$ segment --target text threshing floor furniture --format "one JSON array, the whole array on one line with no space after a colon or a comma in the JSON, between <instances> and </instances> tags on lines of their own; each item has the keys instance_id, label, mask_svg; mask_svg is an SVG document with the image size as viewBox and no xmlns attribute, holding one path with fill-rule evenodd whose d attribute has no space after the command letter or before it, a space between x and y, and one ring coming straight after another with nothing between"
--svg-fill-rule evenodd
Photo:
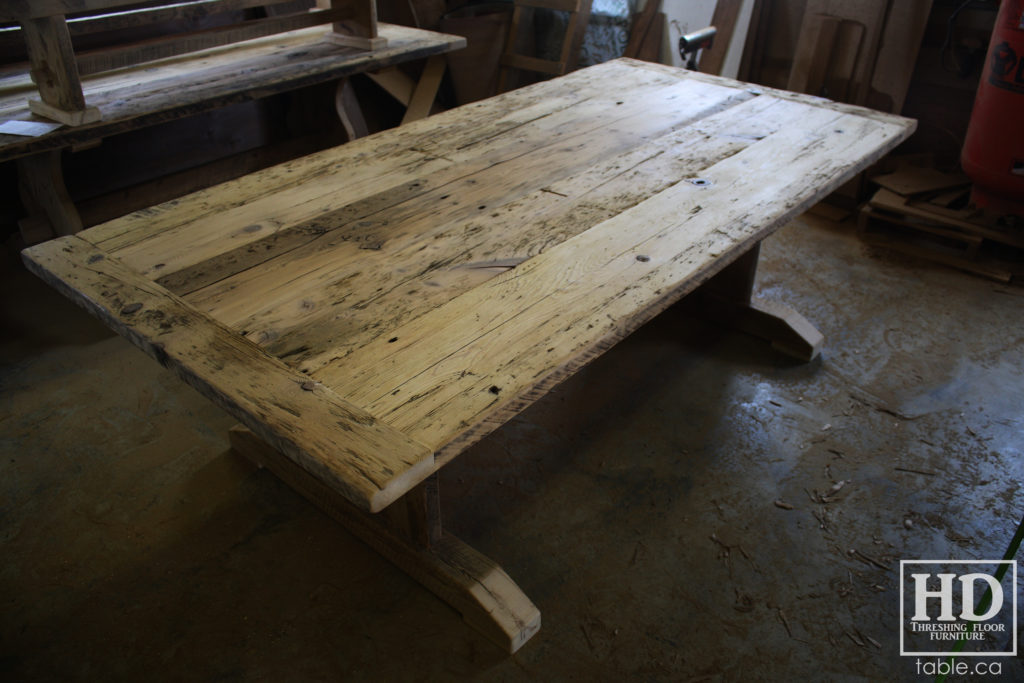
<instances>
[{"instance_id":1,"label":"text threshing floor furniture","mask_svg":"<svg viewBox=\"0 0 1024 683\"><path fill-rule=\"evenodd\" d=\"M624 58L438 115L272 168L24 251L27 266L241 420L231 437L235 448L267 466L460 611L467 621L513 652L539 629L540 612L498 566L442 530L435 473L447 462L638 327L695 289L706 310L770 338L783 349L806 358L814 356L822 338L806 321L780 305L768 310L750 298L759 242L911 134L914 122L901 117Z\"/></svg>"}]
</instances>

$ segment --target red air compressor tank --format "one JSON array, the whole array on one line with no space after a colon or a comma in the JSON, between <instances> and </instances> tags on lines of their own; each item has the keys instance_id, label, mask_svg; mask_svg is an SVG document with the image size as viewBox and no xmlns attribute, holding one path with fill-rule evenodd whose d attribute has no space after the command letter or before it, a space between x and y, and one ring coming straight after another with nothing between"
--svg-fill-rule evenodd
<instances>
[{"instance_id":1,"label":"red air compressor tank","mask_svg":"<svg viewBox=\"0 0 1024 683\"><path fill-rule=\"evenodd\" d=\"M971 199L975 205L999 213L1024 215L1024 0L1003 0L997 17L980 81L961 158L963 169L975 183Z\"/></svg>"}]
</instances>

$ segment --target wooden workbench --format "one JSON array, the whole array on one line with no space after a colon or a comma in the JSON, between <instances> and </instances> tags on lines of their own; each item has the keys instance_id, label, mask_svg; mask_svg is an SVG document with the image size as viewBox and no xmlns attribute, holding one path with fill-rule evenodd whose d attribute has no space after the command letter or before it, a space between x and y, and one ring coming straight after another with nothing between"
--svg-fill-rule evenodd
<instances>
[{"instance_id":1,"label":"wooden workbench","mask_svg":"<svg viewBox=\"0 0 1024 683\"><path fill-rule=\"evenodd\" d=\"M709 312L763 334L794 354L813 357L822 341L810 324L788 309L758 307L751 296L759 242L907 137L915 126L908 119L643 62L618 60L439 115L273 168L23 252L27 266L237 417L244 426L231 435L236 448L265 464L458 609L466 619L513 652L540 627L539 611L499 567L446 533L440 525L436 470L659 312L696 290Z\"/></svg>"},{"instance_id":2,"label":"wooden workbench","mask_svg":"<svg viewBox=\"0 0 1024 683\"><path fill-rule=\"evenodd\" d=\"M81 229L81 222L64 188L59 153L61 149L92 143L103 138L235 104L364 73L377 73L404 62L428 58L441 59L445 53L465 47L465 38L391 24L379 24L380 34L387 42L385 47L369 52L327 41L325 27L302 29L89 76L81 81L87 104L98 109L102 120L77 126L66 126L36 138L0 134L0 162L18 158L20 179L28 208L44 216L57 234L69 234ZM36 89L25 67L0 72L0 120L46 120L29 112L28 99ZM420 109L432 103L444 62L437 62L430 76L422 78L419 89L409 95Z\"/></svg>"}]
</instances>

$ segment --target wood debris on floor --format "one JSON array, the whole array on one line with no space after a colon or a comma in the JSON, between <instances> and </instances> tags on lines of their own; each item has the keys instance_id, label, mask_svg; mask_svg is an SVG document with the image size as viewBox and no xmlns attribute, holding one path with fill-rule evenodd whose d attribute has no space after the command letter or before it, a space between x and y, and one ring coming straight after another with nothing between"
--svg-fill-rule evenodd
<instances>
[{"instance_id":1,"label":"wood debris on floor","mask_svg":"<svg viewBox=\"0 0 1024 683\"><path fill-rule=\"evenodd\" d=\"M904 165L891 172L871 179L880 187L861 209L858 218L858 233L862 240L870 244L953 267L1005 283L1024 278L1024 217L994 216L970 205L970 179L960 173L947 173L931 167Z\"/></svg>"}]
</instances>

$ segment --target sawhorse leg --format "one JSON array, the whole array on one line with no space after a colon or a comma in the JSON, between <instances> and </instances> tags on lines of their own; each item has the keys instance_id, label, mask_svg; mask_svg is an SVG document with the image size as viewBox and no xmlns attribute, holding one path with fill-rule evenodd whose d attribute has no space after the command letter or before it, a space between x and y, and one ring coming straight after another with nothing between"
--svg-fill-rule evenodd
<instances>
[{"instance_id":1,"label":"sawhorse leg","mask_svg":"<svg viewBox=\"0 0 1024 683\"><path fill-rule=\"evenodd\" d=\"M75 234L83 228L80 216L66 189L62 172L60 150L54 150L20 158L16 161L20 196L28 215L19 222L21 234L26 244L34 244L59 235Z\"/></svg>"},{"instance_id":2,"label":"sawhorse leg","mask_svg":"<svg viewBox=\"0 0 1024 683\"><path fill-rule=\"evenodd\" d=\"M380 514L372 515L362 511L243 427L233 427L229 434L232 448L258 465L267 468L351 532L459 612L465 621L508 652L513 654L540 629L540 612L501 567L442 529L436 473Z\"/></svg>"},{"instance_id":3,"label":"sawhorse leg","mask_svg":"<svg viewBox=\"0 0 1024 683\"><path fill-rule=\"evenodd\" d=\"M813 360L820 352L824 339L823 335L801 315L784 304L759 300L752 295L761 244L757 243L752 249L725 268L694 292L701 315L717 323L740 330L771 342L773 347L786 354L804 361Z\"/></svg>"},{"instance_id":4,"label":"sawhorse leg","mask_svg":"<svg viewBox=\"0 0 1024 683\"><path fill-rule=\"evenodd\" d=\"M390 67L377 72L372 72L365 74L407 108L400 126L426 117L430 115L446 66L443 55L435 55L428 58L419 80L415 82L396 67ZM345 78L339 82L336 92L336 110L350 140L367 135L368 129L349 79Z\"/></svg>"}]
</instances>

